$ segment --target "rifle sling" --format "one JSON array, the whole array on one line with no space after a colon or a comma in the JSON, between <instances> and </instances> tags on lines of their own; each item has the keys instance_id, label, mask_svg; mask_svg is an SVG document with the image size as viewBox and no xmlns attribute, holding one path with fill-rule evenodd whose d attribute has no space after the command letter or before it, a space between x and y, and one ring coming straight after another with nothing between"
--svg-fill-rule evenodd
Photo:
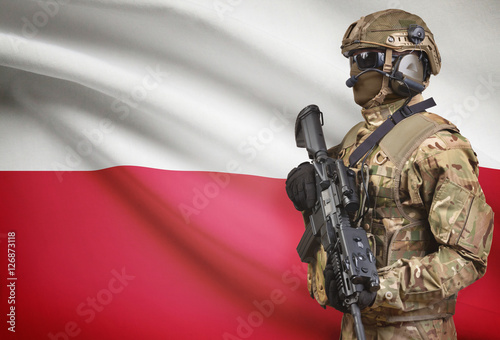
<instances>
[{"instance_id":1,"label":"rifle sling","mask_svg":"<svg viewBox=\"0 0 500 340\"><path fill-rule=\"evenodd\" d=\"M349 158L349 167L354 167L359 160L375 145L397 124L404 119L416 113L422 112L431 107L435 106L436 104L432 97L428 99L411 106L403 106L390 116L358 147L354 151Z\"/></svg>"}]
</instances>

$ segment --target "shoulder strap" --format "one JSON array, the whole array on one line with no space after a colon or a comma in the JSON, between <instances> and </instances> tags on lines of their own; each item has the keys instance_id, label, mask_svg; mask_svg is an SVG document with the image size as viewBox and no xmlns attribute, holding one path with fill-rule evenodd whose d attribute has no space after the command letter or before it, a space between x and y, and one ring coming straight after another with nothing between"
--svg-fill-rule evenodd
<instances>
[{"instance_id":1,"label":"shoulder strap","mask_svg":"<svg viewBox=\"0 0 500 340\"><path fill-rule=\"evenodd\" d=\"M400 169L414 150L420 145L430 136L440 131L445 130L458 131L458 129L452 124L438 116L431 114L415 114L401 122L398 126L389 132L379 143L380 147L389 159L395 164L396 168Z\"/></svg>"},{"instance_id":2,"label":"shoulder strap","mask_svg":"<svg viewBox=\"0 0 500 340\"><path fill-rule=\"evenodd\" d=\"M405 105L399 109L385 121L353 152L349 158L350 167L354 167L357 162L375 145L397 124L406 118L411 116L416 113L424 111L428 108L435 106L436 104L432 97L426 100L413 105L409 107Z\"/></svg>"}]
</instances>

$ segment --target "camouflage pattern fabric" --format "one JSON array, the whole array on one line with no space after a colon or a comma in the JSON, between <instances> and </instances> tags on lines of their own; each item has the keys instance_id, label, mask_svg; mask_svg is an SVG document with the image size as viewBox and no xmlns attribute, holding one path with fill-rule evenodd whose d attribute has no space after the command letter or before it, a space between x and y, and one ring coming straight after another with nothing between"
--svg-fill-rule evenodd
<instances>
[{"instance_id":1,"label":"camouflage pattern fabric","mask_svg":"<svg viewBox=\"0 0 500 340\"><path fill-rule=\"evenodd\" d=\"M368 155L365 165L369 171L369 210L361 222L373 241L373 248L381 281L381 287L372 306L361 311L367 339L456 339L456 334L453 322L457 292L484 276L492 240L493 212L486 202L478 180L478 161L468 141L454 128L439 131L416 143L413 151L401 163L389 155L388 151L379 145ZM342 158L346 164L351 153L391 114L402 105L403 101L362 111L366 123L357 131L354 144L332 149L335 157ZM324 295L320 294L316 282L323 286L324 252L321 248L318 252L318 261L309 267L308 279L311 295L322 305L329 304ZM356 339L351 316L345 315L342 328L342 339ZM422 113L426 119L450 126L442 117L428 113ZM361 163L356 169L361 179ZM420 101L422 96L416 96L413 101Z\"/></svg>"},{"instance_id":2,"label":"camouflage pattern fabric","mask_svg":"<svg viewBox=\"0 0 500 340\"><path fill-rule=\"evenodd\" d=\"M453 320L451 317L446 319L438 319L415 322L403 322L377 327L365 326L366 340L377 340L381 339L388 340L418 340L422 339L429 340L448 340L457 339L457 334ZM342 327L343 331L341 340L347 339L356 338L351 331L354 327L351 315L345 314L342 320Z\"/></svg>"},{"instance_id":3,"label":"camouflage pattern fabric","mask_svg":"<svg viewBox=\"0 0 500 340\"><path fill-rule=\"evenodd\" d=\"M354 51L365 48L386 48L400 52L406 51L423 50L430 59L432 74L437 75L441 67L441 58L432 33L424 21L419 16L397 9L389 9L373 13L363 17L350 25L346 31L342 40L341 52L345 56L349 56ZM425 30L425 39L417 45L408 40L408 26L417 24Z\"/></svg>"}]
</instances>

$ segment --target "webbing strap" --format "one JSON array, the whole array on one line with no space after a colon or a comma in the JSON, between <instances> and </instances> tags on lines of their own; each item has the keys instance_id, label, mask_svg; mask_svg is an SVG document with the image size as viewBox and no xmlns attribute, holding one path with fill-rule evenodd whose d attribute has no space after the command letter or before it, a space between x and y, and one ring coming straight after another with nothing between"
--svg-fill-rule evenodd
<instances>
[{"instance_id":1,"label":"webbing strap","mask_svg":"<svg viewBox=\"0 0 500 340\"><path fill-rule=\"evenodd\" d=\"M406 105L397 110L395 113L390 116L358 147L354 151L349 158L350 167L354 167L359 160L376 144L397 124L404 119L416 113L422 112L426 109L435 106L436 104L432 97L428 99L408 107Z\"/></svg>"}]
</instances>

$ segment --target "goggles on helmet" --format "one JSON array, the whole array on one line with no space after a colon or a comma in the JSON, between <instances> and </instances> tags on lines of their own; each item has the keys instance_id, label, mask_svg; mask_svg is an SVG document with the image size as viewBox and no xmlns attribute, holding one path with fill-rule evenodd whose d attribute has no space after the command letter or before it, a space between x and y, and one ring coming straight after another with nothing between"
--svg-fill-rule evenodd
<instances>
[{"instance_id":1,"label":"goggles on helmet","mask_svg":"<svg viewBox=\"0 0 500 340\"><path fill-rule=\"evenodd\" d=\"M372 50L373 51L364 51L356 53L349 57L350 63L350 68L355 62L361 71L372 68L377 68L381 69L385 62L385 52ZM428 66L429 62L427 58L424 53L418 52L410 52L418 55L419 59L423 64L424 68L424 73L427 77L427 72L430 71ZM392 63L408 53L409 52L397 52L393 51L392 56Z\"/></svg>"},{"instance_id":2,"label":"goggles on helmet","mask_svg":"<svg viewBox=\"0 0 500 340\"><path fill-rule=\"evenodd\" d=\"M350 57L350 66L352 67L353 64L356 63L359 69L363 70L371 68L380 68L384 65L385 59L385 53L377 51L364 51ZM393 62L396 58L395 55L392 59Z\"/></svg>"}]
</instances>

